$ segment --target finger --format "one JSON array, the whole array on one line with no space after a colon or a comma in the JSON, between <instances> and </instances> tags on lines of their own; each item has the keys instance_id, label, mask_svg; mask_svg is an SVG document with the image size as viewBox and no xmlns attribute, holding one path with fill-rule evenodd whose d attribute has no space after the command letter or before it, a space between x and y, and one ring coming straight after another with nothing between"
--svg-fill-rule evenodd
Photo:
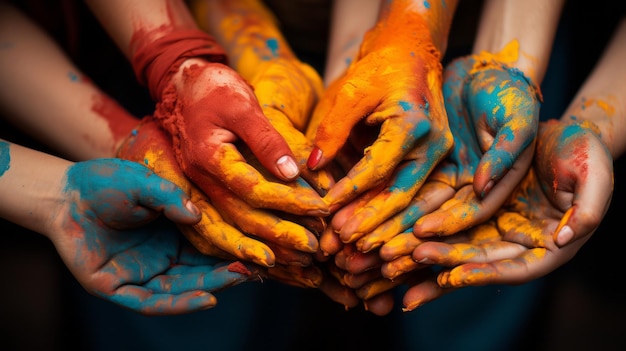
<instances>
[{"instance_id":1,"label":"finger","mask_svg":"<svg viewBox=\"0 0 626 351\"><path fill-rule=\"evenodd\" d=\"M596 139L590 139L586 145L582 143L571 149L576 150L590 150L587 154L588 156L584 162L576 163L564 161L568 166L574 168L562 176L573 178L573 192L574 196L570 208L566 211L554 233L554 241L561 247L591 234L599 226L607 211L610 204L613 191L613 162L609 152L603 144ZM567 187L568 179L559 179L560 187ZM577 126L566 127L566 131L570 132ZM572 156L579 160L579 153L575 152ZM558 205L563 207L563 201L557 200ZM561 189L565 191L570 189Z\"/></svg>"},{"instance_id":2,"label":"finger","mask_svg":"<svg viewBox=\"0 0 626 351\"><path fill-rule=\"evenodd\" d=\"M424 241L415 236L410 229L395 236L381 247L379 254L381 258L385 261L389 262L394 260L401 256L410 255L416 247Z\"/></svg>"},{"instance_id":3,"label":"finger","mask_svg":"<svg viewBox=\"0 0 626 351\"><path fill-rule=\"evenodd\" d=\"M511 168L521 153L533 145L538 129L539 104L538 95L533 86L523 74L516 70L499 68L479 70L474 76L469 85L470 92L466 105L472 116L483 116L487 119L485 125L496 133L492 142L482 147L489 147L484 154L475 172L474 185L476 193L483 199L490 190ZM483 132L489 135L489 130Z\"/></svg>"},{"instance_id":4,"label":"finger","mask_svg":"<svg viewBox=\"0 0 626 351\"><path fill-rule=\"evenodd\" d=\"M293 151L296 160L302 177L321 194L325 194L334 183L334 179L330 172L324 168L317 171L313 171L306 167L306 162L309 155L313 148L312 142L303 135L299 130L295 129L287 117L284 116L282 112L276 108L269 108L264 108L264 112L270 121L284 138Z\"/></svg>"},{"instance_id":5,"label":"finger","mask_svg":"<svg viewBox=\"0 0 626 351\"><path fill-rule=\"evenodd\" d=\"M311 266L313 262L313 255L309 253L305 253L300 251L289 248L283 247L279 245L272 243L266 243L274 253L276 258L275 262L280 265L295 265L303 267Z\"/></svg>"},{"instance_id":6,"label":"finger","mask_svg":"<svg viewBox=\"0 0 626 351\"><path fill-rule=\"evenodd\" d=\"M258 102L250 90L248 98L255 103L242 102L238 104L237 101L229 101L230 106L239 106L238 110L234 107L230 118L225 118L225 123L224 127L236 133L250 149L264 167L273 175L284 181L289 181L295 179L299 174L298 164L295 157L288 144L282 136L274 127L263 113ZM194 140L203 140L196 137Z\"/></svg>"},{"instance_id":7,"label":"finger","mask_svg":"<svg viewBox=\"0 0 626 351\"><path fill-rule=\"evenodd\" d=\"M356 307L360 301L356 295L353 289L342 285L332 277L324 279L319 287L322 292L333 301L338 303L344 306L345 310Z\"/></svg>"},{"instance_id":8,"label":"finger","mask_svg":"<svg viewBox=\"0 0 626 351\"><path fill-rule=\"evenodd\" d=\"M412 227L417 220L426 214L431 213L454 195L454 190L450 187L440 182L426 182L411 201L407 207L379 226L372 231L360 238L356 243L358 249L363 252L368 252L373 249L377 248L387 242L400 233ZM354 221L364 213L371 212L369 207L354 216ZM355 230L357 232L367 232L368 230L359 225L359 229Z\"/></svg>"},{"instance_id":9,"label":"finger","mask_svg":"<svg viewBox=\"0 0 626 351\"><path fill-rule=\"evenodd\" d=\"M147 282L144 286L155 293L164 294L180 294L197 290L214 291L233 286L246 281L250 279L254 280L258 278L249 274L243 274L237 271L233 271L229 270L228 266L218 267L217 268L209 266L196 267L200 269L183 269L188 267L181 267L173 274L170 272L157 276Z\"/></svg>"},{"instance_id":10,"label":"finger","mask_svg":"<svg viewBox=\"0 0 626 351\"><path fill-rule=\"evenodd\" d=\"M179 314L183 314L208 309L213 307L217 304L217 300L212 294L200 290L187 292L180 294L156 294L143 287L132 285L124 285L117 289L114 295L103 297L115 303L145 315L153 316Z\"/></svg>"},{"instance_id":11,"label":"finger","mask_svg":"<svg viewBox=\"0 0 626 351\"><path fill-rule=\"evenodd\" d=\"M424 264L433 264L450 267L473 262L488 262L512 258L516 257L524 252L527 248L519 244L502 241L489 242L479 245L464 243L449 244L440 242L426 242L417 247L412 254L412 257L416 262Z\"/></svg>"},{"instance_id":12,"label":"finger","mask_svg":"<svg viewBox=\"0 0 626 351\"><path fill-rule=\"evenodd\" d=\"M434 278L424 278L424 279L415 283L408 288L403 297L403 312L410 312L425 304L438 298L451 291L450 289L445 289L439 286Z\"/></svg>"},{"instance_id":13,"label":"finger","mask_svg":"<svg viewBox=\"0 0 626 351\"><path fill-rule=\"evenodd\" d=\"M392 292L384 292L368 300L364 301L365 310L370 312L377 316L384 316L388 314L392 311L394 304L394 298Z\"/></svg>"},{"instance_id":14,"label":"finger","mask_svg":"<svg viewBox=\"0 0 626 351\"><path fill-rule=\"evenodd\" d=\"M236 224L243 232L251 234L267 242L271 242L277 245L287 248L310 253L314 253L318 250L319 244L315 235L303 227L292 222L287 221L280 218L267 211L253 208L239 198L228 189L218 184L214 184L211 188L211 192L214 197L214 203L224 215Z\"/></svg>"},{"instance_id":15,"label":"finger","mask_svg":"<svg viewBox=\"0 0 626 351\"><path fill-rule=\"evenodd\" d=\"M322 284L323 278L323 273L317 266L302 267L294 265L286 266L278 265L274 267L268 268L268 274L270 278L292 286L304 288L317 288Z\"/></svg>"},{"instance_id":16,"label":"finger","mask_svg":"<svg viewBox=\"0 0 626 351\"><path fill-rule=\"evenodd\" d=\"M459 189L453 198L447 201L437 210L418 219L413 226L413 230L416 236L423 238L437 236L448 236L454 234L488 220L504 203L509 197L511 192L518 184L521 178L524 174L516 169L501 180L494 188L489 197L482 199L478 197L471 186L466 186Z\"/></svg>"},{"instance_id":17,"label":"finger","mask_svg":"<svg viewBox=\"0 0 626 351\"><path fill-rule=\"evenodd\" d=\"M216 179L252 206L258 208L272 209L304 215L321 216L328 215L329 211L327 205L315 190L303 182L282 183L270 181L258 170L245 160L232 144L223 144L214 156L216 158L215 177L205 174L193 169L189 170L188 175L202 190L210 196L215 182L211 179Z\"/></svg>"},{"instance_id":18,"label":"finger","mask_svg":"<svg viewBox=\"0 0 626 351\"><path fill-rule=\"evenodd\" d=\"M364 285L360 288L356 290L357 296L363 300L368 300L382 293L390 291L397 286L401 285L405 282L406 276L401 276L396 279L392 280L384 278L380 278L370 282Z\"/></svg>"},{"instance_id":19,"label":"finger","mask_svg":"<svg viewBox=\"0 0 626 351\"><path fill-rule=\"evenodd\" d=\"M343 279L345 285L351 288L356 289L360 288L366 284L377 279L381 277L380 270L375 269L371 269L362 273L354 274L348 273L344 274Z\"/></svg>"},{"instance_id":20,"label":"finger","mask_svg":"<svg viewBox=\"0 0 626 351\"><path fill-rule=\"evenodd\" d=\"M319 245L320 249L325 257L329 257L337 253L342 250L344 244L341 241L338 234L334 232L333 227L329 225L322 233L319 240Z\"/></svg>"},{"instance_id":21,"label":"finger","mask_svg":"<svg viewBox=\"0 0 626 351\"><path fill-rule=\"evenodd\" d=\"M485 263L469 263L458 266L448 271L442 271L437 278L438 283L441 287L448 288L455 288L467 286L479 286L491 284L521 284L538 278L546 274L556 267L556 259L553 253L544 248L536 248L525 251L524 254L512 259L508 259Z\"/></svg>"},{"instance_id":22,"label":"finger","mask_svg":"<svg viewBox=\"0 0 626 351\"><path fill-rule=\"evenodd\" d=\"M377 251L366 253L362 253L354 250L351 254L347 255L344 262L344 269L353 274L357 274L362 273L366 271L380 267L382 261L379 256Z\"/></svg>"},{"instance_id":23,"label":"finger","mask_svg":"<svg viewBox=\"0 0 626 351\"><path fill-rule=\"evenodd\" d=\"M398 277L402 275L419 269L426 265L419 263L415 261L411 255L404 255L406 256L401 256L391 261L383 263L381 267L381 272L382 276L388 279L394 280Z\"/></svg>"},{"instance_id":24,"label":"finger","mask_svg":"<svg viewBox=\"0 0 626 351\"><path fill-rule=\"evenodd\" d=\"M391 177L392 173L405 156L413 147L416 141L429 133L431 126L427 119L418 119L414 121L404 117L385 120L382 125L378 139L366 150L365 155L348 173L345 177L339 180L330 190L324 198L331 206L340 206L351 200L359 194L380 184ZM410 184L411 189L421 186L426 176L430 172L432 164L443 150L438 150L438 147L432 147L424 158L431 160L420 167L414 166L421 171L416 174L403 174L406 178L397 177L397 186L406 187ZM402 183L403 179L407 183Z\"/></svg>"},{"instance_id":25,"label":"finger","mask_svg":"<svg viewBox=\"0 0 626 351\"><path fill-rule=\"evenodd\" d=\"M262 266L269 267L275 264L275 256L271 249L265 244L261 242L248 237L236 229L225 222L215 208L205 201L195 202L202 213L202 220L193 227L201 236L205 238L218 248L233 255L238 259L256 263Z\"/></svg>"},{"instance_id":26,"label":"finger","mask_svg":"<svg viewBox=\"0 0 626 351\"><path fill-rule=\"evenodd\" d=\"M346 142L354 125L365 116L370 114L372 110L376 109L381 99L376 91L370 87L366 89L359 89L358 87L368 86L367 81L368 76L356 71L354 75L345 77L335 81L331 84L314 110L313 120L319 121L316 131L308 132L315 146L307 162L307 166L314 171L323 168L331 161Z\"/></svg>"}]
</instances>

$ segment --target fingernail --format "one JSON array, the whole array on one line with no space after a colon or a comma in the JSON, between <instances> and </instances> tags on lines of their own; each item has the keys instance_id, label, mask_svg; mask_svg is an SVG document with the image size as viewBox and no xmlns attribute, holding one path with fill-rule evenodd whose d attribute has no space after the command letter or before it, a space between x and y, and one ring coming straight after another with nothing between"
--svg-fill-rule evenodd
<instances>
[{"instance_id":1,"label":"fingernail","mask_svg":"<svg viewBox=\"0 0 626 351\"><path fill-rule=\"evenodd\" d=\"M432 264L434 263L430 258L426 257L423 258L415 261L415 262L421 264Z\"/></svg>"},{"instance_id":2,"label":"fingernail","mask_svg":"<svg viewBox=\"0 0 626 351\"><path fill-rule=\"evenodd\" d=\"M288 179L292 179L298 176L299 170L297 163L289 156L285 155L278 159L277 163L276 163L279 170L284 177Z\"/></svg>"},{"instance_id":3,"label":"fingernail","mask_svg":"<svg viewBox=\"0 0 626 351\"><path fill-rule=\"evenodd\" d=\"M319 163L323 155L323 154L322 150L317 147L314 147L310 154L310 155L307 161L307 167L312 170L315 170L315 168Z\"/></svg>"},{"instance_id":4,"label":"fingernail","mask_svg":"<svg viewBox=\"0 0 626 351\"><path fill-rule=\"evenodd\" d=\"M562 227L558 233L556 238L556 242L558 246L563 246L570 242L574 235L574 234L573 230L568 226L566 225Z\"/></svg>"},{"instance_id":5,"label":"fingernail","mask_svg":"<svg viewBox=\"0 0 626 351\"><path fill-rule=\"evenodd\" d=\"M185 204L185 206L188 210L190 212L196 216L202 215L200 211L191 200L187 200Z\"/></svg>"},{"instance_id":6,"label":"fingernail","mask_svg":"<svg viewBox=\"0 0 626 351\"><path fill-rule=\"evenodd\" d=\"M574 233L571 227L566 225L573 213L575 207L572 206L565 212L558 225L555 231L555 235L554 240L557 245L560 246L566 245L574 237Z\"/></svg>"},{"instance_id":7,"label":"fingernail","mask_svg":"<svg viewBox=\"0 0 626 351\"><path fill-rule=\"evenodd\" d=\"M483 199L487 196L494 186L495 182L492 180L490 180L485 186L481 194L481 198L483 198Z\"/></svg>"}]
</instances>

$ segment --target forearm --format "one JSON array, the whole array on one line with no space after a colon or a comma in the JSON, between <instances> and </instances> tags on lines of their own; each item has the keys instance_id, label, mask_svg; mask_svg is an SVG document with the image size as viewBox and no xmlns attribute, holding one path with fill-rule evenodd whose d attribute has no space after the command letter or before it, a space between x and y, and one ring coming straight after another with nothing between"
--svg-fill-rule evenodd
<instances>
[{"instance_id":1,"label":"forearm","mask_svg":"<svg viewBox=\"0 0 626 351\"><path fill-rule=\"evenodd\" d=\"M57 209L63 205L64 200L61 196L62 192L61 184L64 184L66 170L72 163L68 161L14 144L0 139L0 216L16 224L47 236Z\"/></svg>"},{"instance_id":2,"label":"forearm","mask_svg":"<svg viewBox=\"0 0 626 351\"><path fill-rule=\"evenodd\" d=\"M474 55L484 51L491 53L500 53L507 47L506 55L502 59L512 67L517 68L533 81L536 86L540 86L546 71L560 15L564 4L564 0L555 0L551 1L539 0L522 1L514 0L485 0L483 10L473 49Z\"/></svg>"},{"instance_id":3,"label":"forearm","mask_svg":"<svg viewBox=\"0 0 626 351\"><path fill-rule=\"evenodd\" d=\"M277 58L294 59L295 55L281 32L276 18L260 0L221 0L211 1L201 0L193 2L193 12L201 27L214 37L227 53L231 64L242 76L248 78L253 76L259 66L265 61Z\"/></svg>"},{"instance_id":4,"label":"forearm","mask_svg":"<svg viewBox=\"0 0 626 351\"><path fill-rule=\"evenodd\" d=\"M94 14L125 55L130 59L137 48L136 46L141 41L153 41L175 30L185 30L198 28L187 6L183 0L135 0L131 1L123 0L87 0L86 2Z\"/></svg>"},{"instance_id":5,"label":"forearm","mask_svg":"<svg viewBox=\"0 0 626 351\"><path fill-rule=\"evenodd\" d=\"M377 25L382 25L386 27L385 33L390 34L395 34L398 39L405 40L408 46L412 42L424 40L430 40L443 57L447 49L448 37L452 21L459 0L426 1L418 0L395 0L393 1L381 1L381 5Z\"/></svg>"},{"instance_id":6,"label":"forearm","mask_svg":"<svg viewBox=\"0 0 626 351\"><path fill-rule=\"evenodd\" d=\"M326 66L324 74L324 83L327 86L344 72L357 55L365 33L375 24L378 16L379 4L380 0L333 0L330 35L326 60Z\"/></svg>"},{"instance_id":7,"label":"forearm","mask_svg":"<svg viewBox=\"0 0 626 351\"><path fill-rule=\"evenodd\" d=\"M0 52L0 114L31 136L67 158L77 160L113 156L117 147L130 132L138 121L115 102L94 86L70 61L57 45L43 31L17 10L5 4L0 4L0 42L9 44Z\"/></svg>"},{"instance_id":8,"label":"forearm","mask_svg":"<svg viewBox=\"0 0 626 351\"><path fill-rule=\"evenodd\" d=\"M583 119L594 123L598 128L602 140L609 149L614 159L622 156L626 147L626 95L626 64L626 46L622 44L626 43L626 19L622 19L606 49L593 70L580 89L561 119Z\"/></svg>"}]
</instances>

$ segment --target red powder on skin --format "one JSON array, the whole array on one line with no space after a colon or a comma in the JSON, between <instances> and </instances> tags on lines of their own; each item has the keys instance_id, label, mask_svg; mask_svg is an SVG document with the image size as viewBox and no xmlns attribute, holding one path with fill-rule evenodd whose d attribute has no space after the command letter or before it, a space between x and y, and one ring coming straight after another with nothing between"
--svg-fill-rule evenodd
<instances>
[{"instance_id":1,"label":"red powder on skin","mask_svg":"<svg viewBox=\"0 0 626 351\"><path fill-rule=\"evenodd\" d=\"M247 268L244 264L239 261L236 261L230 264L229 264L227 268L229 272L233 272L242 274L243 275L249 276L252 274Z\"/></svg>"},{"instance_id":2,"label":"red powder on skin","mask_svg":"<svg viewBox=\"0 0 626 351\"><path fill-rule=\"evenodd\" d=\"M132 130L137 126L139 122L135 117L130 114L115 101L105 94L94 94L91 110L102 117L106 121L114 139L114 144L116 144L120 141L129 136Z\"/></svg>"}]
</instances>

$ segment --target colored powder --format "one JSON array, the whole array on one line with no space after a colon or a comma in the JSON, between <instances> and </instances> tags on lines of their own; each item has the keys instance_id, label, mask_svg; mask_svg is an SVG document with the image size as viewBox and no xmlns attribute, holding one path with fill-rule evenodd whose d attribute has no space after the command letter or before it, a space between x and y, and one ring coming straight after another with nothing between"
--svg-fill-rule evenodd
<instances>
[{"instance_id":1,"label":"colored powder","mask_svg":"<svg viewBox=\"0 0 626 351\"><path fill-rule=\"evenodd\" d=\"M4 141L0 141L0 176L4 175L4 174L10 167L10 145L9 143Z\"/></svg>"},{"instance_id":2,"label":"colored powder","mask_svg":"<svg viewBox=\"0 0 626 351\"><path fill-rule=\"evenodd\" d=\"M233 272L248 276L252 274L247 268L244 264L239 261L237 261L230 263L227 268L229 272Z\"/></svg>"}]
</instances>

